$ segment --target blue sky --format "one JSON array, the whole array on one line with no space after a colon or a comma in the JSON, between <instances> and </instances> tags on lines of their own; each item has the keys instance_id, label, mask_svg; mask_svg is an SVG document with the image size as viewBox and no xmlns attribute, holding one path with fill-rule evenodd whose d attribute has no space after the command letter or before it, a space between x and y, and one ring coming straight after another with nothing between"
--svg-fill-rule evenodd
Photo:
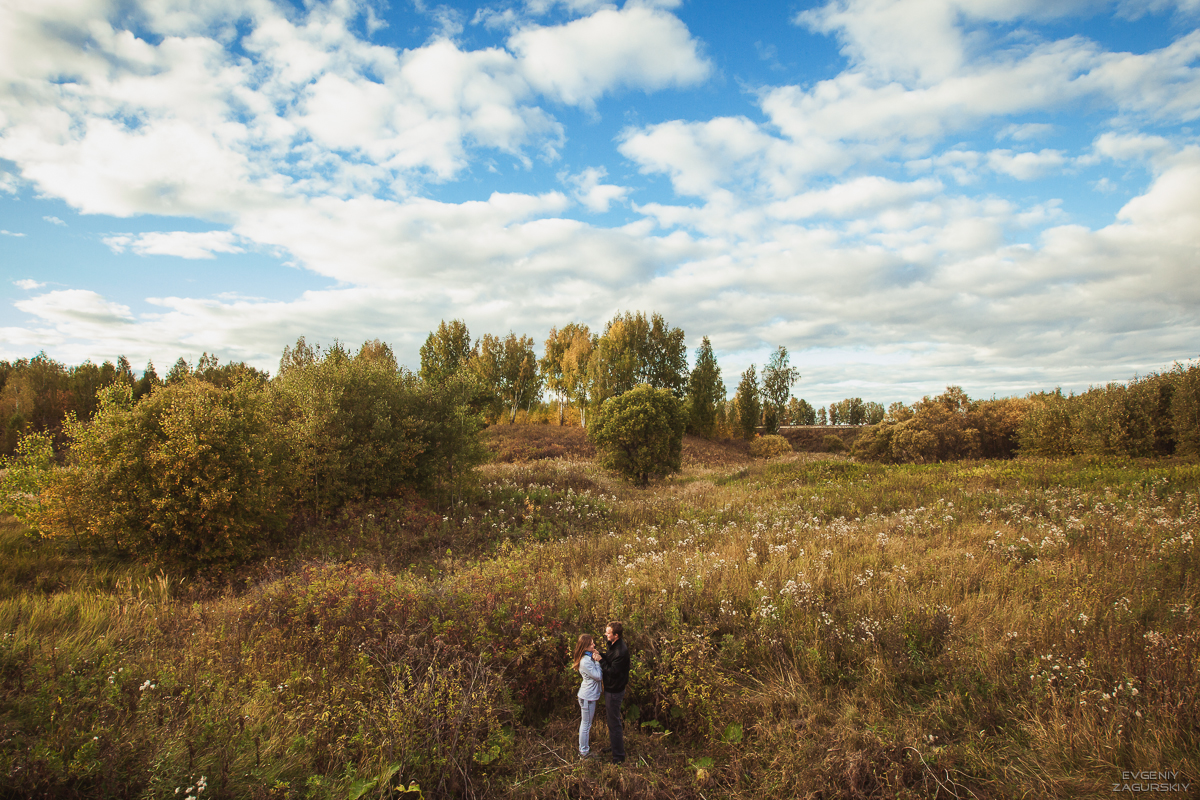
<instances>
[{"instance_id":1,"label":"blue sky","mask_svg":"<svg viewBox=\"0 0 1200 800\"><path fill-rule=\"evenodd\" d=\"M742 369L784 344L804 377L794 391L817 405L854 395L887 403L962 385L975 397L1120 380L1199 356L1200 176L1200 0L834 0L828 3L604 2L582 0L465 4L243 0L46 0L0 8L0 359L45 353L69 363L127 356L137 367L210 353L274 370L283 347L300 335L319 342L383 339L413 368L421 342L440 319L462 318L475 335L516 331L542 341L551 327L576 321L598 329L619 310L656 311L687 332L690 348L709 335L730 388Z\"/></svg>"}]
</instances>

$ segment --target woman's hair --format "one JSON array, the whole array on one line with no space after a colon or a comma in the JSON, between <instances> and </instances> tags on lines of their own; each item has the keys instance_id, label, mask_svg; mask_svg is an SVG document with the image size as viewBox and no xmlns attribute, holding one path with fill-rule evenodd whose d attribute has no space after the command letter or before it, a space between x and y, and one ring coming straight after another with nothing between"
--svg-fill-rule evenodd
<instances>
[{"instance_id":1,"label":"woman's hair","mask_svg":"<svg viewBox=\"0 0 1200 800\"><path fill-rule=\"evenodd\" d=\"M579 638L573 657L573 668L578 669L581 661L588 647L593 644L593 637L589 634L582 634Z\"/></svg>"}]
</instances>

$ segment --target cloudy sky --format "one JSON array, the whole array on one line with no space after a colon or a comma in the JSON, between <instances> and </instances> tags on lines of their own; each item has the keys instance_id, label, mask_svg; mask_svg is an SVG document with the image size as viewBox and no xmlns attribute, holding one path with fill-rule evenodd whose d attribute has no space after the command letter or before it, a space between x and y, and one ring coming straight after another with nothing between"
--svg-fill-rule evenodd
<instances>
[{"instance_id":1,"label":"cloudy sky","mask_svg":"<svg viewBox=\"0 0 1200 800\"><path fill-rule=\"evenodd\" d=\"M618 310L657 311L686 331L690 348L711 337L730 388L741 370L784 344L804 376L795 393L818 404L848 396L909 401L953 383L980 397L1125 379L1200 355L1200 0L842 0L782 3L550 0L440 5L431 0L0 0L0 359L45 353L70 364L127 355L136 367L209 353L274 370L283 346L303 334L311 341L385 339L414 368L419 345L440 319L464 318L473 334L518 332L542 341L551 327L578 320L599 329Z\"/></svg>"}]
</instances>

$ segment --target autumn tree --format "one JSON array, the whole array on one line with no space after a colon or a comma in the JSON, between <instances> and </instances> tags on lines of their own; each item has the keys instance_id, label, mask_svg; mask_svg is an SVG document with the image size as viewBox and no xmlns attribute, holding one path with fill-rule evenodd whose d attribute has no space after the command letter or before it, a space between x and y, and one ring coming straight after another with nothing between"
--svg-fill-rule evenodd
<instances>
[{"instance_id":1,"label":"autumn tree","mask_svg":"<svg viewBox=\"0 0 1200 800\"><path fill-rule=\"evenodd\" d=\"M319 344L314 346L308 344L304 336L299 336L294 347L285 345L281 357L276 377L281 377L291 369L304 369L316 363L320 356L321 349Z\"/></svg>"},{"instance_id":2,"label":"autumn tree","mask_svg":"<svg viewBox=\"0 0 1200 800\"><path fill-rule=\"evenodd\" d=\"M596 346L598 337L591 333L586 326L579 326L563 355L562 368L562 377L569 399L577 405L580 411L580 425L586 428L586 409L590 399L589 365Z\"/></svg>"},{"instance_id":3,"label":"autumn tree","mask_svg":"<svg viewBox=\"0 0 1200 800\"><path fill-rule=\"evenodd\" d=\"M468 365L489 400L486 404L489 419L495 421L508 408L510 423L515 421L518 410L531 406L541 396L541 381L533 348L534 340L528 336L519 336L511 331L504 339L486 333L477 343Z\"/></svg>"},{"instance_id":4,"label":"autumn tree","mask_svg":"<svg viewBox=\"0 0 1200 800\"><path fill-rule=\"evenodd\" d=\"M589 376L592 400L595 404L628 391L640 384L667 389L678 399L685 397L688 374L684 332L678 328L671 328L659 314L655 313L648 320L643 312L627 313L615 317L607 323L604 334L598 339L589 364Z\"/></svg>"},{"instance_id":5,"label":"autumn tree","mask_svg":"<svg viewBox=\"0 0 1200 800\"><path fill-rule=\"evenodd\" d=\"M156 390L135 404L131 386L121 381L101 391L100 408L91 423L75 422L68 425L70 469L55 471L41 491L41 503L30 522L45 535L60 538L70 537L82 545L143 558L164 557L192 566L233 563L254 555L271 535L280 531L288 516L287 497L292 471L286 468L282 443L262 386L246 382L224 390L187 376Z\"/></svg>"},{"instance_id":6,"label":"autumn tree","mask_svg":"<svg viewBox=\"0 0 1200 800\"><path fill-rule=\"evenodd\" d=\"M708 337L703 337L700 347L696 351L696 361L687 384L687 400L688 432L710 439L715 437L718 426L718 403L725 398L725 388L721 377L721 373Z\"/></svg>"},{"instance_id":7,"label":"autumn tree","mask_svg":"<svg viewBox=\"0 0 1200 800\"><path fill-rule=\"evenodd\" d=\"M578 402L581 412L581 425L584 421L583 408L587 401L587 366L593 349L594 338L585 324L570 323L561 329L552 328L544 344L544 356L539 362L540 373L547 387L555 394L558 404L560 425L564 424L566 404Z\"/></svg>"},{"instance_id":8,"label":"autumn tree","mask_svg":"<svg viewBox=\"0 0 1200 800\"><path fill-rule=\"evenodd\" d=\"M793 385L800 377L798 369L790 366L788 352L785 346L779 346L762 372L762 391L764 411L764 423L768 433L778 433L779 420L782 416Z\"/></svg>"},{"instance_id":9,"label":"autumn tree","mask_svg":"<svg viewBox=\"0 0 1200 800\"><path fill-rule=\"evenodd\" d=\"M436 332L431 332L420 349L421 368L419 373L422 380L432 383L439 383L465 366L471 357L472 349L470 333L464 321L455 319L447 323L444 319L440 322Z\"/></svg>"}]
</instances>

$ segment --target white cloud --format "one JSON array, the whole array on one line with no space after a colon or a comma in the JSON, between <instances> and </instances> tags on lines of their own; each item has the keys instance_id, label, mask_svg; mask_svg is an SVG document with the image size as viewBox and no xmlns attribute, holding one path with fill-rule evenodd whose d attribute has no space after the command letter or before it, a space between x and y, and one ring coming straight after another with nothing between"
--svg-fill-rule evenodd
<instances>
[{"instance_id":1,"label":"white cloud","mask_svg":"<svg viewBox=\"0 0 1200 800\"><path fill-rule=\"evenodd\" d=\"M26 234L22 232L12 232L4 229L0 229L0 235L6 236L17 237L24 237Z\"/></svg>"},{"instance_id":2,"label":"white cloud","mask_svg":"<svg viewBox=\"0 0 1200 800\"><path fill-rule=\"evenodd\" d=\"M1046 123L1023 123L1019 124L1011 124L1004 127L996 136L997 140L1010 139L1017 141L1028 141L1046 137L1055 131L1055 125Z\"/></svg>"},{"instance_id":3,"label":"white cloud","mask_svg":"<svg viewBox=\"0 0 1200 800\"><path fill-rule=\"evenodd\" d=\"M802 17L811 28L838 36L850 66L828 81L765 88L756 95L762 114L731 112L693 121L633 115L616 148L644 174L667 176L676 195L632 208L644 218L612 230L561 217L577 202L599 214L642 194L612 182L594 143L578 163L593 164L548 192L540 174L514 192L471 188L486 169L527 175L566 146L566 130L541 104L545 99L590 109L606 93L696 85L713 74L698 42L664 4L535 3L478 21L512 31L507 46L471 50L441 34L402 52L361 40L351 22L364 6L351 2L315 3L287 12L263 0L146 1L138 6L146 38L121 30L109 3L30 4L0 9L0 82L21 90L0 91L0 152L36 190L90 213L180 215L205 220L220 231L117 234L103 240L115 250L193 258L276 247L297 266L330 279L337 287L273 302L223 291L208 299L158 297L149 315L82 288L42 294L16 304L32 322L0 331L0 349L45 347L71 362L120 355L166 363L207 350L273 369L282 343L302 334L321 341L384 338L410 356L439 318L466 317L474 332L516 330L536 336L575 318L598 327L618 309L659 310L693 337L712 336L728 377L781 342L806 366L804 380L846 389L892 385L914 394L938 390L943 376L1003 393L1109 369L1126 378L1141 359L1192 352L1199 329L1194 277L1200 168L1191 133L1143 134L1197 116L1197 36L1142 54L1111 53L1083 36L1046 42L1020 22L1078 7L1025 0L839 0ZM1138 196L1100 230L1063 223L1074 209L995 176L1027 180L1084 165L1111 170L1102 180ZM1096 128L1060 137L1063 115L1082 108ZM442 196L483 198L453 203L422 196L430 183L463 179ZM555 27L532 25L530 14L585 15ZM1145 162L1154 177L1149 189L1133 184L1147 173L1123 165ZM1095 139L1083 159L1061 142ZM1053 133L1055 149L1019 152Z\"/></svg>"},{"instance_id":4,"label":"white cloud","mask_svg":"<svg viewBox=\"0 0 1200 800\"><path fill-rule=\"evenodd\" d=\"M607 170L602 167L589 167L577 175L567 176L566 180L575 186L573 196L589 210L598 213L604 213L608 211L611 203L624 200L629 192L629 188L611 184L604 184L600 182L607 174Z\"/></svg>"},{"instance_id":5,"label":"white cloud","mask_svg":"<svg viewBox=\"0 0 1200 800\"><path fill-rule=\"evenodd\" d=\"M71 289L54 291L16 302L16 307L45 321L61 326L84 326L91 328L117 325L124 326L134 322L128 307L121 304L109 302L94 291Z\"/></svg>"},{"instance_id":6,"label":"white cloud","mask_svg":"<svg viewBox=\"0 0 1200 800\"><path fill-rule=\"evenodd\" d=\"M21 279L19 280L13 281L13 284L22 289L27 290L34 290L42 287L46 284L30 279Z\"/></svg>"},{"instance_id":7,"label":"white cloud","mask_svg":"<svg viewBox=\"0 0 1200 800\"><path fill-rule=\"evenodd\" d=\"M874 176L860 178L825 189L803 193L769 205L767 211L771 216L786 219L799 219L817 216L826 216L840 218L862 215L889 207L909 204L913 201L939 192L943 187L939 180L925 179L909 183L901 183Z\"/></svg>"},{"instance_id":8,"label":"white cloud","mask_svg":"<svg viewBox=\"0 0 1200 800\"><path fill-rule=\"evenodd\" d=\"M660 173L669 175L676 192L684 195L705 196L720 186L758 177L770 164L773 151L786 147L784 143L766 133L755 123L743 117L720 117L704 122L692 123L680 121L665 122L639 130L630 128L622 134L618 152L637 163L643 173Z\"/></svg>"},{"instance_id":9,"label":"white cloud","mask_svg":"<svg viewBox=\"0 0 1200 800\"><path fill-rule=\"evenodd\" d=\"M1057 150L1044 149L1039 152L1023 152L1017 153L1004 149L990 151L987 155L987 162L990 168L997 172L1005 174L1020 180L1031 180L1041 177L1050 172L1060 170L1067 160L1062 152Z\"/></svg>"},{"instance_id":10,"label":"white cloud","mask_svg":"<svg viewBox=\"0 0 1200 800\"><path fill-rule=\"evenodd\" d=\"M587 17L554 27L528 26L516 31L508 41L509 47L518 55L524 77L541 92L565 103L590 108L601 95L621 87L653 91L669 87L693 85L707 79L713 67L699 52L699 45L682 22L674 15L648 5L628 3L622 10L604 8Z\"/></svg>"},{"instance_id":11,"label":"white cloud","mask_svg":"<svg viewBox=\"0 0 1200 800\"><path fill-rule=\"evenodd\" d=\"M1175 149L1167 139L1161 136L1141 134L1124 134L1109 131L1099 136L1093 143L1093 151L1099 156L1118 161L1126 161L1155 160L1174 153Z\"/></svg>"},{"instance_id":12,"label":"white cloud","mask_svg":"<svg viewBox=\"0 0 1200 800\"><path fill-rule=\"evenodd\" d=\"M105 237L102 241L118 254L129 248L138 255L169 255L189 259L213 259L216 253L242 253L246 251L237 244L238 238L233 232L221 231L193 232L176 231L172 232L151 232L139 234L121 234Z\"/></svg>"},{"instance_id":13,"label":"white cloud","mask_svg":"<svg viewBox=\"0 0 1200 800\"><path fill-rule=\"evenodd\" d=\"M65 226L66 224L63 220L55 216L43 216L43 220L51 224L59 226Z\"/></svg>"}]
</instances>

